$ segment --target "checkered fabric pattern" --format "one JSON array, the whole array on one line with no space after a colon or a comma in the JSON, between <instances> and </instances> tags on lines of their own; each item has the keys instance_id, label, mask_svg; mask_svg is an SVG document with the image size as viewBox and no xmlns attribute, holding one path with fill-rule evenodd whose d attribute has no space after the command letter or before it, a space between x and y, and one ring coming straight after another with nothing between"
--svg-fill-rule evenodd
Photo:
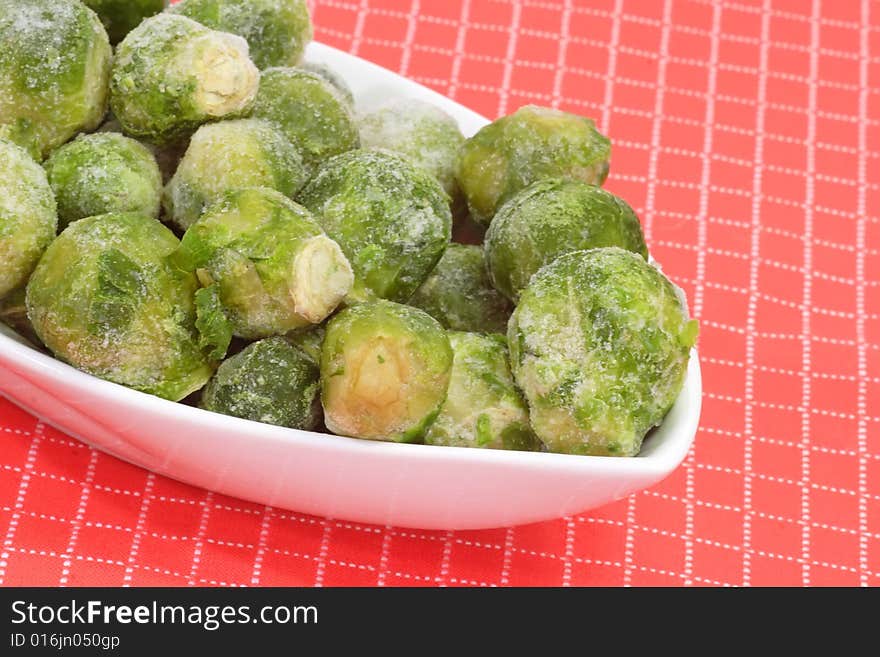
<instances>
[{"instance_id":1,"label":"checkered fabric pattern","mask_svg":"<svg viewBox=\"0 0 880 657\"><path fill-rule=\"evenodd\" d=\"M697 440L681 469L655 488L583 515L523 527L471 532L416 531L348 523L258 506L179 484L103 455L47 427L6 401L0 401L0 583L19 585L880 585L880 3L875 0L657 0L554 0L511 2L495 0L322 0L312 3L317 38L417 80L492 118L528 103L551 105L593 117L614 142L612 173L606 186L627 199L641 216L650 247L669 275L684 287L702 327L700 350L704 374L704 412Z\"/></svg>"}]
</instances>

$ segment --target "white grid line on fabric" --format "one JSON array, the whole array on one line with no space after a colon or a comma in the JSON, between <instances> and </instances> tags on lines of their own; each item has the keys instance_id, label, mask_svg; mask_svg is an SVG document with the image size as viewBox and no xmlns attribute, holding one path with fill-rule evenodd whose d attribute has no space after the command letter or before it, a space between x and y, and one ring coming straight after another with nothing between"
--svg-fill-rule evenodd
<instances>
[{"instance_id":1,"label":"white grid line on fabric","mask_svg":"<svg viewBox=\"0 0 880 657\"><path fill-rule=\"evenodd\" d=\"M814 335L810 338L815 342L830 344L848 347L858 347L857 341L852 339L836 338ZM801 341L803 337L801 333L793 334L777 332L757 331L755 336L760 338L783 339ZM737 333L745 335L746 330L735 326L709 320L702 320L702 324L730 332ZM866 348L877 350L880 349L880 344L875 344L871 342L865 344ZM736 361L726 361L722 359L715 359L716 362L722 363L735 364L741 366L744 364ZM832 376L832 374L827 374L827 376Z\"/></svg>"},{"instance_id":2,"label":"white grid line on fabric","mask_svg":"<svg viewBox=\"0 0 880 657\"><path fill-rule=\"evenodd\" d=\"M661 28L663 20L635 14L627 13L623 15L627 22ZM674 23L671 30L685 34L710 38L711 32L698 27ZM722 40L747 45L758 45L759 37L728 33L722 33ZM613 12L604 9L575 6L574 13L582 15L590 15L602 18L611 18ZM859 59L852 52L828 48L819 48L819 53L823 56L852 60ZM774 40L772 46L785 50L808 53L810 48L800 43ZM524 26L520 31L526 35L552 40L556 40L557 34ZM380 16L387 16L395 18L404 18L407 13L400 10L381 8L370 8L370 13ZM418 18L425 22L454 26L455 22L451 19L425 13ZM471 25L476 29L500 32L506 31L506 26L495 23L483 23L474 21ZM840 25L838 20L823 18L819 20L822 26L833 27L847 27L855 30L859 29L859 24ZM358 5L332 0L321 4L328 6L354 11L358 9ZM559 12L562 6L543 3L526 3L517 4L533 7L543 6ZM587 42L605 47L604 43L596 40L590 41L573 37L576 42ZM769 16L777 18L788 18L786 12L774 12ZM322 32L332 32L332 28L321 26ZM729 9L737 9L734 5L726 2L725 7ZM811 18L805 15L799 18L807 23ZM753 7L751 11L758 13L762 11ZM711 4L716 0L706 0L706 4ZM880 30L872 25L869 30ZM399 47L399 42L388 41ZM880 61L880 58L873 58L869 61ZM339 33L345 36L351 36L346 33ZM640 51L646 53L651 51Z\"/></svg>"},{"instance_id":3,"label":"white grid line on fabric","mask_svg":"<svg viewBox=\"0 0 880 657\"><path fill-rule=\"evenodd\" d=\"M815 305L811 307L768 293L759 293L759 298L773 303L801 311L808 310L814 314L833 317L855 320L857 315L857 311L848 311L822 307ZM747 290L741 287L712 281L708 281L705 287L733 292L742 295L747 294ZM656 240L652 243L656 246L663 246L681 250L696 251L696 247L683 243L666 240ZM733 253L708 247L705 252L709 254L741 257ZM679 281L687 283L693 283L695 279L685 276L676 276ZM780 268L780 263L762 260L757 263ZM869 319L880 319L880 314L865 313L864 318ZM805 280L815 278L824 278L818 275L805 276ZM815 340L823 336L812 336Z\"/></svg>"},{"instance_id":4,"label":"white grid line on fabric","mask_svg":"<svg viewBox=\"0 0 880 657\"><path fill-rule=\"evenodd\" d=\"M407 30L404 39L403 49L400 66L398 71L400 75L405 76L409 75L409 69L418 22L417 20L420 10L420 4L419 0L411 0L411 7L406 19L407 21Z\"/></svg>"},{"instance_id":5,"label":"white grid line on fabric","mask_svg":"<svg viewBox=\"0 0 880 657\"><path fill-rule=\"evenodd\" d=\"M717 132L723 132L750 137L757 137L757 132L750 128L719 122L712 127ZM702 122L694 119L669 113L662 118L666 123L703 128ZM762 137L766 139L796 145L804 145L804 139L766 130ZM542 101L552 101L552 95L542 92L511 88L509 94ZM650 111L619 105L613 109L618 114L650 119L654 116ZM858 155L858 149L828 142L817 141L816 146L823 150ZM486 84L460 81L457 86L466 89L495 94L499 93L499 87ZM602 104L592 100L566 97L566 103L578 107L583 107L599 111L603 109ZM424 75L411 75L411 79L424 84L441 88L449 82L444 78L437 78ZM880 153L869 152L866 157L873 159L880 159ZM848 117L846 121L857 125L857 117ZM662 146L662 153L675 147ZM635 143L622 140L621 144L633 145ZM743 104L754 105L749 103L742 98ZM596 76L604 81L604 76Z\"/></svg>"},{"instance_id":6,"label":"white grid line on fabric","mask_svg":"<svg viewBox=\"0 0 880 657\"><path fill-rule=\"evenodd\" d=\"M127 587L131 586L133 573L136 567L140 544L151 502L153 500L152 491L155 485L157 476L153 472L149 472L146 478L144 488L141 495L141 502L134 529L132 533L132 542L126 562L122 586Z\"/></svg>"},{"instance_id":7,"label":"white grid line on fabric","mask_svg":"<svg viewBox=\"0 0 880 657\"><path fill-rule=\"evenodd\" d=\"M858 536L862 535L858 529L842 527L819 521L810 521L810 527L825 530L837 533ZM756 510L753 516L795 525L801 525L805 523L802 519ZM738 513L742 513L742 507L697 500L696 506ZM672 494L649 490L642 493L643 495L681 503L685 502L684 498ZM583 522L598 522L620 526L624 526L623 521L588 518ZM866 536L872 539L880 539L880 532L868 532ZM697 537L693 539L697 542L710 540ZM687 539L685 535L681 537Z\"/></svg>"},{"instance_id":8,"label":"white grid line on fabric","mask_svg":"<svg viewBox=\"0 0 880 657\"><path fill-rule=\"evenodd\" d=\"M262 517L255 554L250 583L251 586L259 586L262 573L262 568L267 546L271 523L273 516L273 509L269 506L265 506L263 510Z\"/></svg>"},{"instance_id":9,"label":"white grid line on fabric","mask_svg":"<svg viewBox=\"0 0 880 657\"><path fill-rule=\"evenodd\" d=\"M767 74L769 78L804 84L809 84L808 77L794 73L769 70ZM759 68L746 65L721 62L718 70L759 76ZM748 46L758 46L759 38L721 33L720 38L722 42ZM657 52L626 45L620 45L620 53L655 61ZM526 27L518 30L522 36L533 37L555 43L560 37L556 34ZM379 37L365 36L357 44L363 43L396 49L402 47L399 41ZM818 54L823 57L834 57L858 63L859 58L856 54L819 47ZM606 48L608 44L602 40L570 35L570 43L601 49ZM670 63L700 68L705 66L705 60L669 54ZM810 47L773 40L769 47L785 51L795 51L809 55ZM711 33L695 28L679 25L673 25L669 28L675 33L711 38ZM857 92L858 85L836 81L824 80L819 87ZM507 33L507 26L474 22L469 26L476 31ZM493 63L503 63L503 57L481 53L470 53L465 56L470 60ZM447 55L451 53L450 49L435 45L415 44L412 50ZM545 61L523 60L518 64L527 68L551 69L553 65ZM351 37L350 33L323 26L321 32L328 35L346 39ZM593 71L575 66L567 67L567 72L584 75L596 75ZM431 17L420 16L418 20L429 23L452 24L452 21ZM652 81L624 78L625 82L653 85ZM624 13L622 19L633 23L632 15ZM394 12L396 18L406 18L407 14ZM880 57L871 58L871 63L880 62ZM389 10L381 15L392 15Z\"/></svg>"},{"instance_id":10,"label":"white grid line on fabric","mask_svg":"<svg viewBox=\"0 0 880 657\"><path fill-rule=\"evenodd\" d=\"M646 200L646 211L644 221L645 238L648 243L652 243L655 214L655 204L657 185L659 176L658 169L663 120L666 76L669 59L669 51L672 5L668 0L664 0L662 28L657 68L657 84L655 90L655 100L652 117L648 169L646 180L647 185Z\"/></svg>"},{"instance_id":11,"label":"white grid line on fabric","mask_svg":"<svg viewBox=\"0 0 880 657\"><path fill-rule=\"evenodd\" d=\"M645 238L648 243L652 242L655 213L656 181L658 174L659 149L662 124L664 91L663 87L669 55L672 3L668 0L664 0L663 9L663 21L657 69L657 81L651 129L651 147L649 151L648 178L645 207L644 228ZM632 581L632 571L634 548L634 535L632 527L635 523L636 495L631 495L627 500L626 516L627 522L624 544L624 562L623 585L630 586Z\"/></svg>"},{"instance_id":12,"label":"white grid line on fabric","mask_svg":"<svg viewBox=\"0 0 880 657\"><path fill-rule=\"evenodd\" d=\"M567 551L563 554L525 548L516 548L509 551L513 553L557 560L564 563L568 560L578 564L589 562L588 558L575 556ZM642 533L659 535L680 540L688 539L685 533L642 525L635 525L634 529ZM452 544L503 552L506 546L455 538ZM210 544L252 550L258 549L255 544L207 538L205 542ZM579 516L573 520L580 523L602 524L624 527L627 523L617 520ZM693 537L694 542L737 551L742 548L722 541L700 537ZM311 560L318 559L312 555L279 548L273 548L266 551L275 554ZM803 520L756 511L756 516L802 526ZM812 527L855 535L859 533L857 529L843 528L814 521ZM647 490L640 495L684 503L684 499L678 496ZM363 570L378 571L373 565L329 559L329 563L357 568ZM811 564L855 571L857 568L820 560L811 560ZM70 554L70 558L103 561L125 566L126 562L91 556L85 557ZM55 516L32 512L22 512L26 515L66 523L72 522ZM426 541L439 541L444 539L436 536L414 533L400 534ZM703 502L698 505L740 512L739 507L731 507ZM176 572L148 567L152 570L189 578ZM775 553L756 550L756 554L782 557ZM446 581L446 573L433 578L439 581ZM32 549L12 546L13 550L23 551ZM111 527L131 532L131 528ZM880 538L880 534L868 534L872 538ZM132 569L139 569L140 565L132 565ZM869 571L867 575L874 576L878 574ZM64 558L67 553L60 553L60 557ZM207 581L204 577L195 581ZM679 577L686 577L683 572ZM800 564L803 559L797 559Z\"/></svg>"},{"instance_id":13,"label":"white grid line on fabric","mask_svg":"<svg viewBox=\"0 0 880 657\"><path fill-rule=\"evenodd\" d=\"M97 450L91 449L89 456L89 461L82 486L82 490L73 521L72 520L69 540L64 554L74 555L80 532L84 524L84 518L91 491L91 485L94 480L99 454ZM71 558L63 560L61 575L59 581L59 587L67 586L69 580L71 564Z\"/></svg>"},{"instance_id":14,"label":"white grid line on fabric","mask_svg":"<svg viewBox=\"0 0 880 657\"><path fill-rule=\"evenodd\" d=\"M331 518L326 518L321 523L323 527L321 541L319 547L319 552L316 561L316 567L314 583L315 587L323 587L326 568L329 560L328 558L333 522Z\"/></svg>"},{"instance_id":15,"label":"white grid line on fabric","mask_svg":"<svg viewBox=\"0 0 880 657\"><path fill-rule=\"evenodd\" d=\"M447 586L449 581L449 576L451 561L451 557L454 540L453 538L454 534L450 531L445 531L443 537L443 549L437 582L442 586Z\"/></svg>"},{"instance_id":16,"label":"white grid line on fabric","mask_svg":"<svg viewBox=\"0 0 880 657\"><path fill-rule=\"evenodd\" d=\"M816 82L820 89L835 90L858 93L858 85L834 80L822 79ZM766 71L769 79L795 83L806 86L809 82L808 77L796 74L779 71ZM718 71L759 76L759 68L745 65L719 62ZM413 51L448 56L452 56L456 51L446 47L424 44L413 44ZM461 54L467 61L492 64L501 64L505 58L493 55L476 53ZM592 69L574 66L564 68L563 74L570 74L602 80L602 74ZM650 61L656 60L656 52L620 45L620 53L637 56ZM649 80L620 76L617 81L631 86L648 89L656 88L657 82ZM705 62L701 60L670 55L669 63L701 69L705 68ZM556 70L552 63L544 61L522 60L518 64L524 68L552 71ZM395 48L400 45L396 41L372 37L367 37L364 42L373 45ZM798 113L806 113L802 107L774 102L770 102L767 107ZM686 87L673 86L670 90L687 96L704 97L704 92ZM604 49L608 44L598 40L571 39L572 42ZM838 117L845 121L854 122L856 117L852 115L823 111L826 118ZM732 102L746 104L748 100L738 96L725 94L723 99ZM880 90L871 89L868 94L880 95ZM344 32L335 32L336 36L345 36ZM480 29L479 24L473 24L474 29ZM486 86L483 88L498 90L498 88ZM334 34L334 30L329 30L328 34ZM524 89L521 93L530 93ZM723 35L719 38L724 41Z\"/></svg>"},{"instance_id":17,"label":"white grid line on fabric","mask_svg":"<svg viewBox=\"0 0 880 657\"><path fill-rule=\"evenodd\" d=\"M509 586L509 577L512 560L512 556L515 549L515 527L510 527L505 530L505 536L503 549L502 564L499 579L499 585L503 587Z\"/></svg>"},{"instance_id":18,"label":"white grid line on fabric","mask_svg":"<svg viewBox=\"0 0 880 657\"><path fill-rule=\"evenodd\" d=\"M842 284L852 288L860 282L814 270L809 272L809 278L822 280ZM713 281L705 281L705 287L712 289L725 291L743 295L748 293L748 289L741 286ZM766 266L807 276L808 274L803 268L767 259L763 259L761 264ZM719 255L741 259L748 260L744 255L728 252L724 252L707 247L704 254ZM762 299L782 304L792 304L791 307L797 307L803 310L798 304L784 300L774 295L764 295ZM820 308L811 311L825 315L835 315L848 312L828 309ZM686 276L677 276L676 279L682 283L695 285L697 279ZM880 281L865 281L864 287L880 287ZM667 243L662 245L670 246L676 248L683 248L677 243ZM697 251L698 258L701 253ZM859 313L855 311L854 316Z\"/></svg>"},{"instance_id":19,"label":"white grid line on fabric","mask_svg":"<svg viewBox=\"0 0 880 657\"><path fill-rule=\"evenodd\" d=\"M545 92L514 87L496 86L470 82L470 88L491 92L503 92L506 87L513 94L549 100L551 96ZM650 91L660 86L659 82L632 78L618 74L614 82ZM818 109L814 112L819 118L857 124L859 119L856 115ZM706 100L706 91L666 84L665 91L698 100ZM767 109L788 113L807 115L807 111L804 107L768 100ZM598 80L605 80L604 74L595 70L576 67L566 67L561 75L571 74ZM720 92L715 95L716 100L752 107L754 100L746 97ZM858 92L858 86L820 80L815 83L820 88ZM558 69L552 63L519 61L518 66L558 73ZM746 67L733 67L728 64L719 64L718 71L744 73L758 77L759 70ZM668 63L687 65L702 69L706 69L706 62L698 60L683 60L679 57L669 56ZM768 77L808 85L808 78L792 75L777 74L768 73ZM464 55L465 60L502 64L505 59L491 56ZM422 45L416 50L449 56L453 54L452 50ZM369 44L389 46L398 42L375 39L364 39ZM590 105L593 101L570 97L568 103ZM656 61L658 54L644 51L650 61ZM425 76L416 76L415 79L427 79L442 83L442 80ZM867 118L868 125L880 125L880 120ZM618 51L623 54L632 49L621 46ZM603 50L609 44L602 44Z\"/></svg>"},{"instance_id":20,"label":"white grid line on fabric","mask_svg":"<svg viewBox=\"0 0 880 657\"><path fill-rule=\"evenodd\" d=\"M612 18L610 40L608 47L608 60L605 78L604 94L601 112L601 133L610 134L611 111L614 98L614 83L617 67L618 49L620 44L621 18L623 14L623 0L615 0Z\"/></svg>"},{"instance_id":21,"label":"white grid line on fabric","mask_svg":"<svg viewBox=\"0 0 880 657\"><path fill-rule=\"evenodd\" d=\"M157 573L189 580L189 576L172 570L140 564L136 564L131 567L135 570L140 570ZM119 566L126 566L125 562L117 560L91 556L73 555L73 559L79 561L101 563ZM64 559L64 555L51 550L41 550L30 548L16 548L11 549L18 553L45 556ZM197 578L194 584L230 587L246 587L246 584L206 578ZM339 560L331 559L332 564L350 568L370 571L375 570L372 566ZM489 584L475 580L462 580L451 577L451 581L459 581L474 585L491 586ZM311 558L306 555L297 555L304 558Z\"/></svg>"},{"instance_id":22,"label":"white grid line on fabric","mask_svg":"<svg viewBox=\"0 0 880 657\"><path fill-rule=\"evenodd\" d=\"M857 30L862 25L858 22L825 17L821 17L820 22L821 26L837 27ZM771 17L795 20L809 23L810 17L806 14L801 14L773 8L769 13ZM611 17L613 12L605 9L593 7L575 6L575 13L605 18ZM758 14L765 13L762 8L725 0L725 9ZM527 7L548 9L554 11L561 11L561 4L537 0L524 0L521 4ZM359 7L356 3L342 0L322 0L321 5L334 7L354 11ZM627 14L627 20L659 27L661 20L638 14ZM405 12L394 9L375 7L370 10L372 14L399 17ZM454 25L454 20L425 13L421 18L427 21L450 25ZM710 32L694 26L680 25L679 29L688 30L700 35L708 36ZM717 0L687 0L692 3L713 6ZM868 31L880 31L880 26L870 26ZM512 0L494 0L492 1L510 3ZM315 5L314 0L310 0L310 5Z\"/></svg>"},{"instance_id":23,"label":"white grid line on fabric","mask_svg":"<svg viewBox=\"0 0 880 657\"><path fill-rule=\"evenodd\" d=\"M747 587L751 582L751 548L752 492L751 479L752 453L751 436L753 432L753 410L755 371L755 340L754 333L757 323L758 281L759 274L761 209L763 182L763 165L764 145L763 134L766 111L767 76L762 72L759 77L756 124L755 165L753 178L750 250L751 258L749 269L749 295L746 326L746 371L744 415L744 469L746 473L743 479L743 543L742 584ZM768 68L770 14L771 0L764 0L761 21L761 34L759 60L759 68L765 72Z\"/></svg>"},{"instance_id":24,"label":"white grid line on fabric","mask_svg":"<svg viewBox=\"0 0 880 657\"><path fill-rule=\"evenodd\" d=\"M552 99L551 106L558 109L563 101L562 92L562 85L564 77L568 46L570 42L570 24L572 9L572 5L571 0L566 0L564 4L560 21L560 31L557 48L557 58L553 76Z\"/></svg>"},{"instance_id":25,"label":"white grid line on fabric","mask_svg":"<svg viewBox=\"0 0 880 657\"><path fill-rule=\"evenodd\" d=\"M758 76L759 68L745 65L719 62L718 71ZM809 84L809 77L778 71L767 71L769 79L797 83L805 86ZM816 83L820 89L859 92L858 85L831 80L821 79ZM455 55L455 51L446 47L415 43L412 47L413 51L449 56ZM622 45L618 48L620 53L639 57L651 61L656 61L656 52ZM503 64L504 57L477 53L469 53L462 56L469 61L493 64ZM620 76L615 81L632 86L647 89L655 89L657 81ZM569 66L560 72L597 79L603 79L602 74L595 70L576 66ZM554 64L546 61L521 60L517 64L524 68L559 72ZM704 60L669 55L669 63L702 69L706 66ZM365 37L363 43L390 48L400 48L400 42L374 37ZM768 108L802 114L807 114L803 107L775 102L768 102ZM671 86L667 90L684 95L699 98L705 97L705 92L685 87ZM602 41L571 37L568 42L604 49L609 45ZM856 116L822 110L819 116L856 123ZM736 95L722 94L718 98L729 102L748 104L748 99ZM329 35L346 36L344 32L325 30ZM501 88L486 85L483 88L497 91ZM477 30L484 26L477 23L471 26ZM869 90L871 94L880 95L880 90ZM540 92L521 90L523 94ZM528 36L530 31L526 30L521 33ZM721 34L720 38L723 42L727 38ZM550 35L546 32L545 37L550 41ZM876 124L877 120L870 120L871 124Z\"/></svg>"},{"instance_id":26,"label":"white grid line on fabric","mask_svg":"<svg viewBox=\"0 0 880 657\"><path fill-rule=\"evenodd\" d=\"M458 91L462 63L465 56L464 50L466 41L469 23L470 5L470 0L463 0L461 7L461 11L457 28L450 78L447 83L447 94L450 99L455 99Z\"/></svg>"},{"instance_id":27,"label":"white grid line on fabric","mask_svg":"<svg viewBox=\"0 0 880 657\"><path fill-rule=\"evenodd\" d=\"M719 37L722 13L722 5L716 3L713 7L708 79L704 139L702 157L701 188L697 218L698 222L696 276L693 301L693 316L702 317L706 276L707 217L709 210L709 195L708 186L711 179L712 164L713 132L711 127L714 123L715 109L714 97L717 80L717 69L720 47ZM691 447L685 460L685 546L684 565L685 585L693 584L695 516L695 473L696 443Z\"/></svg>"},{"instance_id":28,"label":"white grid line on fabric","mask_svg":"<svg viewBox=\"0 0 880 657\"><path fill-rule=\"evenodd\" d=\"M818 90L817 85L819 55L816 51L819 45L819 26L817 21L821 13L821 0L812 0L810 38L811 44L809 73L808 116L806 151L807 174L805 182L803 259L805 272L803 287L802 331L805 337L802 343L801 405L804 409L801 414L801 514L805 522L802 526L802 582L804 586L810 586L810 518L811 510L809 481L811 473L811 452L810 448L812 415L809 411L812 401L812 379L809 375L812 359L812 342L808 337L812 332L812 271L813 251L812 246L815 192L816 158L815 143L817 130L816 119Z\"/></svg>"},{"instance_id":29,"label":"white grid line on fabric","mask_svg":"<svg viewBox=\"0 0 880 657\"><path fill-rule=\"evenodd\" d=\"M572 564L574 560L575 526L574 519L570 516L564 517L565 526L564 553L562 557L563 565L563 571L561 583L563 587L570 587L572 575Z\"/></svg>"},{"instance_id":30,"label":"white grid line on fabric","mask_svg":"<svg viewBox=\"0 0 880 657\"><path fill-rule=\"evenodd\" d=\"M0 587L4 583L6 575L6 568L8 567L9 551L13 548L15 535L29 485L43 434L44 427L41 422L37 421L27 451L24 466L20 468L21 476L16 495L14 510L11 514L6 534L0 552Z\"/></svg>"},{"instance_id":31,"label":"white grid line on fabric","mask_svg":"<svg viewBox=\"0 0 880 657\"><path fill-rule=\"evenodd\" d=\"M382 542L380 550L378 574L377 575L377 586L381 587L386 585L386 580L388 573L388 563L390 559L390 553L393 540L393 527L387 525L384 526Z\"/></svg>"},{"instance_id":32,"label":"white grid line on fabric","mask_svg":"<svg viewBox=\"0 0 880 657\"><path fill-rule=\"evenodd\" d=\"M845 20L822 17L819 21L822 25L847 28L860 28L859 23ZM771 10L771 16L806 22L810 22L810 16L803 14L781 10ZM762 13L763 10L752 5L738 3L725 0L727 6L740 11L752 13ZM716 0L689 0L692 2L700 4L712 4ZM880 31L880 26L870 29Z\"/></svg>"},{"instance_id":33,"label":"white grid line on fabric","mask_svg":"<svg viewBox=\"0 0 880 657\"><path fill-rule=\"evenodd\" d=\"M214 507L213 501L214 497L214 493L210 491L205 491L203 499L199 502L193 499L193 504L198 504L202 506L198 525L193 547L193 555L191 561L190 570L187 576L187 582L189 586L196 586L198 582L197 575L202 562L204 544L210 518L211 512Z\"/></svg>"},{"instance_id":34,"label":"white grid line on fabric","mask_svg":"<svg viewBox=\"0 0 880 657\"><path fill-rule=\"evenodd\" d=\"M369 0L361 0L357 10L356 21L353 35L345 35L352 37L350 54L357 56L361 46L364 41L364 27L367 15L369 11Z\"/></svg>"},{"instance_id":35,"label":"white grid line on fabric","mask_svg":"<svg viewBox=\"0 0 880 657\"><path fill-rule=\"evenodd\" d=\"M499 101L497 112L498 116L502 116L507 114L509 101L512 75L514 69L519 31L519 23L521 12L521 5L515 4L511 13L511 21L509 34L505 56L502 63L503 67L501 86L498 91Z\"/></svg>"},{"instance_id":36,"label":"white grid line on fabric","mask_svg":"<svg viewBox=\"0 0 880 657\"><path fill-rule=\"evenodd\" d=\"M867 471L868 446L867 441L867 389L868 375L865 321L866 306L865 297L865 262L867 195L867 161L864 155L867 151L867 123L860 123L858 137L860 154L857 175L859 181L857 205L859 217L856 238L856 305L857 309L856 338L858 345L858 380L857 409L859 417L857 431L859 463L858 478L859 502L859 552L860 586L868 586L868 539L869 533L867 499L868 484ZM870 24L870 5L868 0L862 0L860 7L862 23L860 27L860 74L859 115L866 118L868 110L868 85L869 37L867 28Z\"/></svg>"}]
</instances>

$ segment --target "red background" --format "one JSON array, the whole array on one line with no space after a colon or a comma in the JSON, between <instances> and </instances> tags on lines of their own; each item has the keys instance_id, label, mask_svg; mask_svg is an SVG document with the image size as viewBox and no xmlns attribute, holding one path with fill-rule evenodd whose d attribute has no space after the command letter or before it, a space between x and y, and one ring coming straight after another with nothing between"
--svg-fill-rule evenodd
<instances>
[{"instance_id":1,"label":"red background","mask_svg":"<svg viewBox=\"0 0 880 657\"><path fill-rule=\"evenodd\" d=\"M703 0L591 0L528 2L421 0L314 1L316 38L414 78L492 118L533 102L593 116L615 144L609 187L638 209L654 256L685 290L702 325L700 348L705 390L702 426L685 464L661 485L599 510L532 526L474 532L429 532L352 524L253 505L172 482L88 449L0 399L0 583L7 585L693 585L880 585L880 111L880 3L870 0L762 0L716 3Z\"/></svg>"}]
</instances>

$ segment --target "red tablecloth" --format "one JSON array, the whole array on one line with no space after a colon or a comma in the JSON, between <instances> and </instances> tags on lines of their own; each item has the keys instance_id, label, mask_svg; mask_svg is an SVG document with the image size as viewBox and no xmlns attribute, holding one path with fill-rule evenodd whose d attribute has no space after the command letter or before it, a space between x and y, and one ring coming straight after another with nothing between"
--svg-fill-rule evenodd
<instances>
[{"instance_id":1,"label":"red tablecloth","mask_svg":"<svg viewBox=\"0 0 880 657\"><path fill-rule=\"evenodd\" d=\"M662 484L601 510L532 526L476 532L428 532L353 524L265 508L179 484L93 451L0 399L0 581L6 585L629 585L880 585L880 71L880 4L874 0L758 0L741 2L608 0L509 2L486 0L327 0L313 3L316 38L401 72L492 118L533 102L593 116L615 143L609 188L629 200L641 216L652 251L670 275L685 288L702 326L700 346L705 388L702 427L685 464Z\"/></svg>"}]
</instances>

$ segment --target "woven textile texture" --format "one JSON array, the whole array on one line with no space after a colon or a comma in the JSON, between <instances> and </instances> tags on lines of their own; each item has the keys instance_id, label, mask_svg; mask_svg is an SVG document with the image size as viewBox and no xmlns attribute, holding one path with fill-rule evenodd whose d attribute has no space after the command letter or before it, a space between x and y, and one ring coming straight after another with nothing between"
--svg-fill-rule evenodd
<instances>
[{"instance_id":1,"label":"woven textile texture","mask_svg":"<svg viewBox=\"0 0 880 657\"><path fill-rule=\"evenodd\" d=\"M555 0L512 2L489 0L323 0L312 3L317 39L398 71L492 118L533 102L592 116L615 143L608 188L626 198L640 214L652 252L670 276L686 289L693 312L702 322L700 349L705 391L701 429L686 462L662 484L602 509L537 525L478 532L429 532L352 524L263 507L182 485L99 453L42 424L7 401L0 400L0 583L16 585L880 585L880 3L875 0L657 0Z\"/></svg>"}]
</instances>

